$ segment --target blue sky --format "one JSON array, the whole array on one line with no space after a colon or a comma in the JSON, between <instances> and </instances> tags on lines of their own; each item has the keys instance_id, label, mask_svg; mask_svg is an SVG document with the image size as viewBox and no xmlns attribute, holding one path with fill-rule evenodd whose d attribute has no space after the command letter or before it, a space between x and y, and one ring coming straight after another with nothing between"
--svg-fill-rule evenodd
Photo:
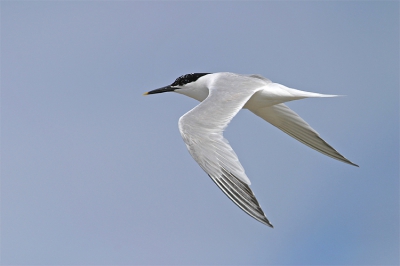
<instances>
[{"instance_id":1,"label":"blue sky","mask_svg":"<svg viewBox=\"0 0 400 266\"><path fill-rule=\"evenodd\" d=\"M1 1L1 264L6 265L97 265L168 264L350 265L361 264L395 265L399 263L399 3L395 1L293 1L243 2L117 1ZM260 74L274 81L296 89L347 96L338 98L295 101L288 104L320 133L325 140L360 167L353 167L324 156L294 140L246 110L239 112L224 134L238 155L252 183L252 188L274 228L269 228L246 215L221 192L189 155L179 133L177 125L179 117L198 104L192 99L173 93L143 97L144 92L172 83L177 76L192 72L226 72Z\"/></svg>"}]
</instances>

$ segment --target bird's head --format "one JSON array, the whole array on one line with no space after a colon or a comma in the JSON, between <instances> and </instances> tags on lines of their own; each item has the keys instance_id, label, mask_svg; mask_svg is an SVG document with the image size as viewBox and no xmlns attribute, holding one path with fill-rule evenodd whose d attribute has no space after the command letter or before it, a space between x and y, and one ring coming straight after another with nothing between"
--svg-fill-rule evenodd
<instances>
[{"instance_id":1,"label":"bird's head","mask_svg":"<svg viewBox=\"0 0 400 266\"><path fill-rule=\"evenodd\" d=\"M189 74L183 75L179 77L170 85L144 93L144 95L154 94L168 92L172 91L175 92L180 93L200 101L204 100L208 95L208 89L207 84L203 81L205 80L200 78L212 73L191 73Z\"/></svg>"}]
</instances>

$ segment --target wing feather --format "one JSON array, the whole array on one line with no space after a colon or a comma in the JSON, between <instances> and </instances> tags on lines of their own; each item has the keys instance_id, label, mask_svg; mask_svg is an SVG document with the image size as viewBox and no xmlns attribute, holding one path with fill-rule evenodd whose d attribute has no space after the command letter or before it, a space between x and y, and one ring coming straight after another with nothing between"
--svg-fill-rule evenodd
<instances>
[{"instance_id":1,"label":"wing feather","mask_svg":"<svg viewBox=\"0 0 400 266\"><path fill-rule=\"evenodd\" d=\"M238 113L253 94L265 85L262 80L230 73L222 73L222 75L218 75L209 86L210 90L208 97L200 104L180 118L179 123L179 128L183 139L189 151L192 156L200 166L226 195L245 212L260 222L272 227L272 226L266 217L250 187L250 182L236 154L233 150L229 143L223 136L223 132L233 117Z\"/></svg>"},{"instance_id":2,"label":"wing feather","mask_svg":"<svg viewBox=\"0 0 400 266\"><path fill-rule=\"evenodd\" d=\"M273 226L266 217L255 196L249 186L240 180L230 173L223 169L223 175L217 178L210 175L209 176L224 193L238 206L244 211L252 217L260 222L269 226L273 228Z\"/></svg>"},{"instance_id":3,"label":"wing feather","mask_svg":"<svg viewBox=\"0 0 400 266\"><path fill-rule=\"evenodd\" d=\"M358 166L343 156L336 150L320 137L320 135L305 121L296 113L284 104L278 104L272 106L260 108L255 110L250 110L255 114L283 131L294 138L306 145L330 157L343 162L356 166Z\"/></svg>"}]
</instances>

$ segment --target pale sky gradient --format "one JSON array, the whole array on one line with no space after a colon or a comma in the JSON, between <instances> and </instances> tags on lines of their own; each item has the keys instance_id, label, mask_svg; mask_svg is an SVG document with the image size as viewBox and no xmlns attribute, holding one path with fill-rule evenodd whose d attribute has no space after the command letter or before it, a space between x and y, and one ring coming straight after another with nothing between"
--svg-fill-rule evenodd
<instances>
[{"instance_id":1,"label":"pale sky gradient","mask_svg":"<svg viewBox=\"0 0 400 266\"><path fill-rule=\"evenodd\" d=\"M155 1L1 1L1 264L6 265L100 265L172 264L346 265L364 264L399 265L399 1L267 1L206 2ZM317 152L298 142L249 112L244 110L234 118L225 135L238 155L252 183L252 188L274 228L267 227L244 213L225 196L189 155L178 131L178 118L197 104L195 100L173 93L142 97L144 92L170 84L180 75L193 72L223 72L262 75L274 81L293 88L321 93L347 95L339 98L301 100L287 104L319 132L323 138L361 168L341 163Z\"/></svg>"}]
</instances>

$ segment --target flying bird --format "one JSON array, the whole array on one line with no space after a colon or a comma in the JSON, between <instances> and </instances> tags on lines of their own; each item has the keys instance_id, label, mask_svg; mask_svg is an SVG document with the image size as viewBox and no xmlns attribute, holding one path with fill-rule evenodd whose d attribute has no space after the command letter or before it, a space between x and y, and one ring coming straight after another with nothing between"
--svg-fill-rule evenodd
<instances>
[{"instance_id":1,"label":"flying bird","mask_svg":"<svg viewBox=\"0 0 400 266\"><path fill-rule=\"evenodd\" d=\"M236 154L223 135L224 130L235 115L244 107L263 119L304 144L332 158L354 166L358 166L343 156L319 136L315 130L297 114L285 105L284 102L313 97L334 97L338 95L328 95L297 90L281 85L259 75L243 75L225 72L219 73L193 73L180 76L170 85L144 93L146 95L168 92L174 92L182 94L202 102L179 119L179 130L190 154L193 158L223 192L238 206L249 215L260 222L273 228L249 186L251 183Z\"/></svg>"}]
</instances>

